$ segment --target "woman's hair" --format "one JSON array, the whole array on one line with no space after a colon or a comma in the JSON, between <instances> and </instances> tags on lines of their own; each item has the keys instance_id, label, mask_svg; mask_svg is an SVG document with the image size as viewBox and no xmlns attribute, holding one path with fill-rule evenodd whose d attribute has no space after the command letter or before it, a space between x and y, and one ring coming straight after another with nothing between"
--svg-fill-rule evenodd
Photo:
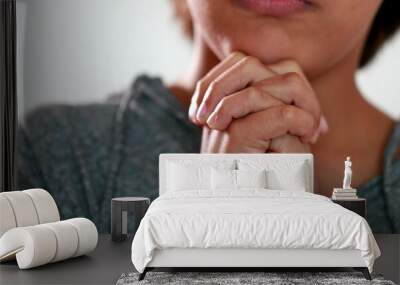
<instances>
[{"instance_id":1,"label":"woman's hair","mask_svg":"<svg viewBox=\"0 0 400 285\"><path fill-rule=\"evenodd\" d=\"M369 34L366 40L360 61L359 67L364 67L372 60L384 43L393 36L400 26L400 17L399 13L400 9L400 0L383 0L382 4L377 13L372 24ZM192 39L193 36L193 27L190 13L185 0L172 0L173 5L176 17L180 20L185 35Z\"/></svg>"}]
</instances>

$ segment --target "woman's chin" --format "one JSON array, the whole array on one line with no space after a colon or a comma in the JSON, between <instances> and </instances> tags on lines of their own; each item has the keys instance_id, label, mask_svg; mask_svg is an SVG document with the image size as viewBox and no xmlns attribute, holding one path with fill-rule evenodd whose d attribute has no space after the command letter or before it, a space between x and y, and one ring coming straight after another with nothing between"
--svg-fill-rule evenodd
<instances>
[{"instance_id":1,"label":"woman's chin","mask_svg":"<svg viewBox=\"0 0 400 285\"><path fill-rule=\"evenodd\" d=\"M256 33L250 33L247 31L235 30L237 31L231 31L230 36L227 36L224 41L221 41L220 47L224 52L225 55L235 51L240 51L246 54L258 58L266 64L270 64L282 59L286 59L292 55L291 51L293 46L295 46L292 39L287 32L280 27L277 28L273 27L266 29L257 29L260 31Z\"/></svg>"},{"instance_id":2,"label":"woman's chin","mask_svg":"<svg viewBox=\"0 0 400 285\"><path fill-rule=\"evenodd\" d=\"M295 60L297 56L293 55L289 50L285 48L286 44L279 45L271 45L266 47L257 45L257 46L246 44L248 45L239 45L231 44L225 46L223 54L224 58L233 52L238 51L242 52L247 55L257 58L263 63L267 65L269 64L273 64L282 60L291 59Z\"/></svg>"}]
</instances>

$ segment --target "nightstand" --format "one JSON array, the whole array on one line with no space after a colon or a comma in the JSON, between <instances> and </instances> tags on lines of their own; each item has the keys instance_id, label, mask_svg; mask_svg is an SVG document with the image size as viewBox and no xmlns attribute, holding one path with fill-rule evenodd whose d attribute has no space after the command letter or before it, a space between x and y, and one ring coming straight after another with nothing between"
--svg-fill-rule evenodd
<instances>
[{"instance_id":1,"label":"nightstand","mask_svg":"<svg viewBox=\"0 0 400 285\"><path fill-rule=\"evenodd\" d=\"M364 218L366 218L367 213L366 210L366 199L362 198L359 198L355 199L347 199L349 200L342 199L338 200L332 199L333 202L342 206L343 207L356 213Z\"/></svg>"},{"instance_id":2,"label":"nightstand","mask_svg":"<svg viewBox=\"0 0 400 285\"><path fill-rule=\"evenodd\" d=\"M111 232L112 240L120 242L126 240L128 236L128 213L132 214L130 219L133 221L134 227L132 234L134 234L138 228L141 220L144 216L150 204L150 199L143 197L120 197L118 198L112 198L111 205Z\"/></svg>"}]
</instances>

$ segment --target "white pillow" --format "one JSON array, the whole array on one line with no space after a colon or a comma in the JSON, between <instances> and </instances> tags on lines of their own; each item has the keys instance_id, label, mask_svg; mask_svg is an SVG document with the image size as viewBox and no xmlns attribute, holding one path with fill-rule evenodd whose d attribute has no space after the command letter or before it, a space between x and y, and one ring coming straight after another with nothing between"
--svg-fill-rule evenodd
<instances>
[{"instance_id":1,"label":"white pillow","mask_svg":"<svg viewBox=\"0 0 400 285\"><path fill-rule=\"evenodd\" d=\"M235 170L236 174L237 188L267 188L267 175L266 177L267 172L264 168L263 170Z\"/></svg>"},{"instance_id":2,"label":"white pillow","mask_svg":"<svg viewBox=\"0 0 400 285\"><path fill-rule=\"evenodd\" d=\"M210 189L210 167L199 166L191 165L186 165L173 163L169 163L168 167L167 188L170 191L182 191L189 190Z\"/></svg>"},{"instance_id":3,"label":"white pillow","mask_svg":"<svg viewBox=\"0 0 400 285\"><path fill-rule=\"evenodd\" d=\"M236 188L236 170L224 169L218 169L212 168L211 171L211 186L212 190L222 190L220 189L229 190L235 190Z\"/></svg>"},{"instance_id":4,"label":"white pillow","mask_svg":"<svg viewBox=\"0 0 400 285\"><path fill-rule=\"evenodd\" d=\"M252 170L250 171L266 169L267 173L267 189L276 190L306 191L311 181L308 181L309 168L307 162L303 160L296 160L284 159L264 160L260 159L250 160L243 159L238 161L238 168L241 170Z\"/></svg>"},{"instance_id":5,"label":"white pillow","mask_svg":"<svg viewBox=\"0 0 400 285\"><path fill-rule=\"evenodd\" d=\"M206 190L211 191L211 168L222 169L234 169L236 162L233 160L226 160L222 159L214 160L209 160L205 159L203 160L177 159L179 160L168 161L166 167L166 190L169 191L202 190L202 191Z\"/></svg>"},{"instance_id":6,"label":"white pillow","mask_svg":"<svg viewBox=\"0 0 400 285\"><path fill-rule=\"evenodd\" d=\"M267 188L267 183L266 170L235 170L219 169L211 168L211 186L212 190L237 190L241 188Z\"/></svg>"},{"instance_id":7,"label":"white pillow","mask_svg":"<svg viewBox=\"0 0 400 285\"><path fill-rule=\"evenodd\" d=\"M272 170L267 170L267 182L268 180L267 187L268 189L279 190L302 191L306 191L306 187L307 183L305 172L305 163L297 164L292 168L286 171Z\"/></svg>"}]
</instances>

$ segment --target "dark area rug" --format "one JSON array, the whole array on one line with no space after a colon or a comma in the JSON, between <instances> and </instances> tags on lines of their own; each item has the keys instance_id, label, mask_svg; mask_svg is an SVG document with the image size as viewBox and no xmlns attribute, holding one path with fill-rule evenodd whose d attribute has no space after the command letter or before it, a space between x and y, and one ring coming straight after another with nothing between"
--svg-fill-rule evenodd
<instances>
[{"instance_id":1,"label":"dark area rug","mask_svg":"<svg viewBox=\"0 0 400 285\"><path fill-rule=\"evenodd\" d=\"M148 272L144 280L138 281L138 273L130 273L122 274L116 285L126 285L141 284L139 285L152 284L162 285L165 284L178 285L189 284L211 284L216 285L220 284L224 285L245 284L265 284L270 285L282 284L286 285L299 284L328 284L328 285L362 284L394 285L393 281L384 280L382 276L378 275L372 275L373 281L366 280L361 273L357 272Z\"/></svg>"}]
</instances>

